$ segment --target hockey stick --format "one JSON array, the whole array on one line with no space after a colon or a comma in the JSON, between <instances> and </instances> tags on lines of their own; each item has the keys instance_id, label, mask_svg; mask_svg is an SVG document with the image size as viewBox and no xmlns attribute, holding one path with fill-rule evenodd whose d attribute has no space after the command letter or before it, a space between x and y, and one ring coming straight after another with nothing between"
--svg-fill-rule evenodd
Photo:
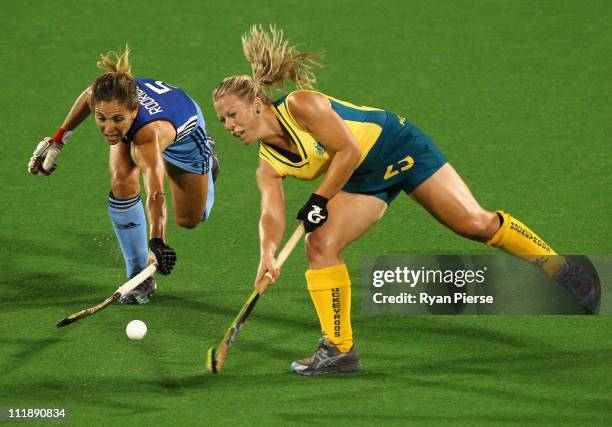
<instances>
[{"instance_id":1,"label":"hockey stick","mask_svg":"<svg viewBox=\"0 0 612 427\"><path fill-rule=\"evenodd\" d=\"M231 347L240 331L256 304L259 298L271 283L271 277L267 272L263 279L257 283L255 289L246 302L230 326L219 346L217 352L213 346L209 349L207 357L207 364L208 370L215 374L220 371L228 353L229 348ZM304 228L302 223L300 223L279 254L277 258L275 267L280 268L298 243L304 233Z\"/></svg>"},{"instance_id":2,"label":"hockey stick","mask_svg":"<svg viewBox=\"0 0 612 427\"><path fill-rule=\"evenodd\" d=\"M115 302L122 296L133 290L135 288L141 283L155 273L157 269L157 264L151 264L116 290L111 296L99 304L72 314L60 321L57 325L58 328L65 326L99 311L105 308Z\"/></svg>"}]
</instances>

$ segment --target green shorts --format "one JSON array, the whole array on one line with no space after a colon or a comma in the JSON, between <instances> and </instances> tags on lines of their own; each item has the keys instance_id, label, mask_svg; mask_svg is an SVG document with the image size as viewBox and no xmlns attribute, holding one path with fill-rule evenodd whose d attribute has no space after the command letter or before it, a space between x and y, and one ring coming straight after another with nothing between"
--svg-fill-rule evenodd
<instances>
[{"instance_id":1,"label":"green shorts","mask_svg":"<svg viewBox=\"0 0 612 427\"><path fill-rule=\"evenodd\" d=\"M401 190L409 194L418 186L431 176L448 161L429 137L408 121L389 112L389 117L379 138L364 160L356 170L342 190L346 192L372 195L379 198L389 205Z\"/></svg>"}]
</instances>

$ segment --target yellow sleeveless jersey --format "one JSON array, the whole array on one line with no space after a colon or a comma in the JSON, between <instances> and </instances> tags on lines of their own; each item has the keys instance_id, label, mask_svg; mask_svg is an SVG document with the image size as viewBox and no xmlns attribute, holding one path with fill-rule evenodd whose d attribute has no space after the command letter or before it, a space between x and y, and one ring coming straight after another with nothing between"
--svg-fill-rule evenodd
<instances>
[{"instance_id":1,"label":"yellow sleeveless jersey","mask_svg":"<svg viewBox=\"0 0 612 427\"><path fill-rule=\"evenodd\" d=\"M316 141L312 134L300 128L291 115L286 102L290 94L274 102L272 108L280 123L287 131L298 148L299 156L293 155L261 141L259 148L259 157L267 162L282 176L291 176L304 180L312 180L328 170L331 159L330 155L320 143ZM361 158L359 164L362 163L383 132L389 113L385 110L356 105L322 94L327 97L333 110L340 116L351 132L361 150Z\"/></svg>"}]
</instances>

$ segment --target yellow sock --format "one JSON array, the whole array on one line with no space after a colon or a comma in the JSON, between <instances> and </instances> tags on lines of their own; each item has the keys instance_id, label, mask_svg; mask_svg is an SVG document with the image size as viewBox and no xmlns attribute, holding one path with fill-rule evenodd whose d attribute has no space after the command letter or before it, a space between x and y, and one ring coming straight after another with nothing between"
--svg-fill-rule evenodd
<instances>
[{"instance_id":1,"label":"yellow sock","mask_svg":"<svg viewBox=\"0 0 612 427\"><path fill-rule=\"evenodd\" d=\"M308 289L316 309L320 322L323 334L328 340L342 352L349 352L353 345L350 313L351 303L351 283L346 264L321 269L309 270L305 273Z\"/></svg>"},{"instance_id":2,"label":"yellow sock","mask_svg":"<svg viewBox=\"0 0 612 427\"><path fill-rule=\"evenodd\" d=\"M564 257L560 256L543 240L524 224L504 211L497 211L497 213L503 220L500 228L486 244L495 247L497 247L511 254L524 259L533 264L540 266L549 277L552 277L556 272L565 262Z\"/></svg>"}]
</instances>

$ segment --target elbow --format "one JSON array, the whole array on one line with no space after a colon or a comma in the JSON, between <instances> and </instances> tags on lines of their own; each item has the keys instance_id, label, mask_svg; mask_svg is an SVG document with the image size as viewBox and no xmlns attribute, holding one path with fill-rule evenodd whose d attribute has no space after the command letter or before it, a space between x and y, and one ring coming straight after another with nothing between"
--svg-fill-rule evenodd
<instances>
[{"instance_id":1,"label":"elbow","mask_svg":"<svg viewBox=\"0 0 612 427\"><path fill-rule=\"evenodd\" d=\"M349 156L352 165L356 168L360 161L361 160L362 152L361 148L356 144L352 144L350 149Z\"/></svg>"},{"instance_id":2,"label":"elbow","mask_svg":"<svg viewBox=\"0 0 612 427\"><path fill-rule=\"evenodd\" d=\"M285 225L285 214L284 210L271 210L267 209L269 210L262 211L260 217L260 223L271 223L276 225L274 226L280 227Z\"/></svg>"}]
</instances>

